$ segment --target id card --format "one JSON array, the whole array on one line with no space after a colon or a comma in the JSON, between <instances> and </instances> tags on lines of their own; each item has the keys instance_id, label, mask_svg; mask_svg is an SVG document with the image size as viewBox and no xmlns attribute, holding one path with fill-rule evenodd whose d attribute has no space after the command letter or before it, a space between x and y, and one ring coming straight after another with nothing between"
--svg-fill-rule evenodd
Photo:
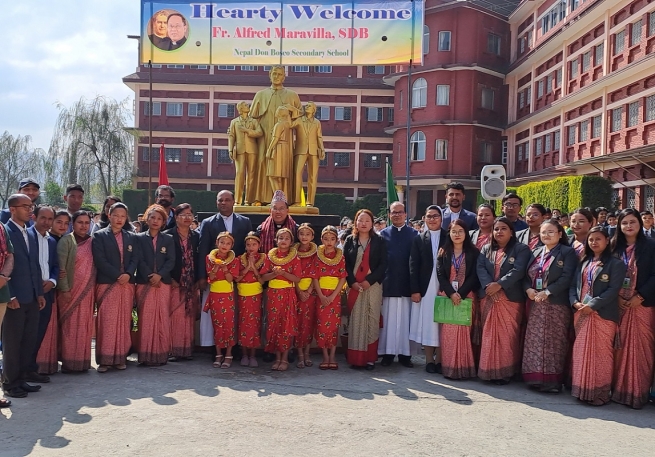
<instances>
[{"instance_id":1,"label":"id card","mask_svg":"<svg viewBox=\"0 0 655 457\"><path fill-rule=\"evenodd\" d=\"M535 289L541 291L543 288L543 278L538 277L538 278L535 279Z\"/></svg>"},{"instance_id":2,"label":"id card","mask_svg":"<svg viewBox=\"0 0 655 457\"><path fill-rule=\"evenodd\" d=\"M593 297L588 294L587 293L583 299L582 303L586 305L587 304L590 302Z\"/></svg>"},{"instance_id":3,"label":"id card","mask_svg":"<svg viewBox=\"0 0 655 457\"><path fill-rule=\"evenodd\" d=\"M625 277L623 281L622 288L625 289L629 289L630 287L630 277Z\"/></svg>"},{"instance_id":4,"label":"id card","mask_svg":"<svg viewBox=\"0 0 655 457\"><path fill-rule=\"evenodd\" d=\"M458 291L459 283L458 281L452 281L451 284L454 290L457 291Z\"/></svg>"}]
</instances>

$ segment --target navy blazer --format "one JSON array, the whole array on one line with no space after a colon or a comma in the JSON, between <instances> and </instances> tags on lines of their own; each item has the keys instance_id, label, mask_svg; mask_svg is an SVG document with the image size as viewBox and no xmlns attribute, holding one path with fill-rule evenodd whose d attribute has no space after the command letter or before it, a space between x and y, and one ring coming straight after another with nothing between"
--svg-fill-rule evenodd
<instances>
[{"instance_id":1,"label":"navy blazer","mask_svg":"<svg viewBox=\"0 0 655 457\"><path fill-rule=\"evenodd\" d=\"M136 236L139 246L138 264L136 278L137 284L149 284L149 275L155 273L161 276L161 281L165 284L171 284L171 272L175 265L175 249L173 236L159 232L157 239L156 252L153 248L153 240L148 231L137 235Z\"/></svg>"},{"instance_id":2,"label":"navy blazer","mask_svg":"<svg viewBox=\"0 0 655 457\"><path fill-rule=\"evenodd\" d=\"M475 230L479 228L477 222L477 218L476 214L463 208L462 207L459 214L459 218L465 222L467 230ZM452 216L452 212L448 206L443 210L442 221L442 228L447 230L451 222Z\"/></svg>"},{"instance_id":3,"label":"navy blazer","mask_svg":"<svg viewBox=\"0 0 655 457\"><path fill-rule=\"evenodd\" d=\"M180 237L176 226L175 228L164 231L164 233L172 236L174 241L175 251L175 265L171 273L171 278L179 283L181 277L183 262L182 245L181 247ZM205 258L200 259L199 252L199 246L200 236L198 232L191 230L190 233L192 251L194 267L194 282L200 280L200 270L205 270Z\"/></svg>"},{"instance_id":4,"label":"navy blazer","mask_svg":"<svg viewBox=\"0 0 655 457\"><path fill-rule=\"evenodd\" d=\"M48 276L51 281L56 285L58 281L60 271L58 254L57 251L57 240L50 235L46 238L48 245L48 255L49 271ZM54 300L54 296L55 288L51 289L45 296L50 300ZM34 225L28 229L28 232L32 231L36 238L38 244L38 236Z\"/></svg>"},{"instance_id":5,"label":"navy blazer","mask_svg":"<svg viewBox=\"0 0 655 457\"><path fill-rule=\"evenodd\" d=\"M10 297L17 299L19 303L25 304L35 302L37 298L43 296L42 275L39 260L39 250L36 235L33 231L27 230L29 245L29 252L22 233L20 229L10 221L5 225L14 249L14 267L12 273L8 282Z\"/></svg>"},{"instance_id":6,"label":"navy blazer","mask_svg":"<svg viewBox=\"0 0 655 457\"><path fill-rule=\"evenodd\" d=\"M420 293L422 297L425 296L431 278L432 272L436 270L436 266L434 263L430 231L428 230L416 236L412 241L409 263L410 279L410 294ZM443 246L447 235L447 230L442 228L440 232L439 247Z\"/></svg>"},{"instance_id":7,"label":"navy blazer","mask_svg":"<svg viewBox=\"0 0 655 457\"><path fill-rule=\"evenodd\" d=\"M636 287L636 291L644 299L643 306L647 307L651 307L655 306L655 240L646 237L642 237L637 240L635 248L635 259L637 270ZM614 254L621 260L623 251L619 252L615 250Z\"/></svg>"},{"instance_id":8,"label":"navy blazer","mask_svg":"<svg viewBox=\"0 0 655 457\"><path fill-rule=\"evenodd\" d=\"M123 247L123 272L121 273L121 267L120 254L116 238L110 227L105 228L97 231L92 235L92 251L94 263L96 267L96 283L101 284L112 284L116 282L121 274L127 274L130 276L130 282L135 283L135 273L138 267L139 255L139 245L137 242L136 235L123 229L121 230Z\"/></svg>"},{"instance_id":9,"label":"navy blazer","mask_svg":"<svg viewBox=\"0 0 655 457\"><path fill-rule=\"evenodd\" d=\"M207 275L204 263L207 256L211 251L216 248L216 239L219 233L227 230L223 220L219 213L203 220L199 229L200 236L199 243L199 257L201 260L203 268L199 268L199 279L206 279ZM233 251L237 257L245 253L245 238L252 229L251 219L233 212L233 224L231 233L234 238L234 242Z\"/></svg>"},{"instance_id":10,"label":"navy blazer","mask_svg":"<svg viewBox=\"0 0 655 457\"><path fill-rule=\"evenodd\" d=\"M516 233L516 235L517 241L528 246L529 246L530 236L530 229L529 227L526 229L521 230ZM539 236L539 240L537 243L536 247L540 247L544 245L543 244Z\"/></svg>"},{"instance_id":11,"label":"navy blazer","mask_svg":"<svg viewBox=\"0 0 655 457\"><path fill-rule=\"evenodd\" d=\"M574 278L574 274L579 262L577 254L573 248L560 244L553 250L554 256L548 268L543 273L543 280L544 289L549 291L550 295L548 299L549 303L566 306L570 306L569 299L569 291L571 283ZM539 246L533 252L534 258L538 261L544 251L545 247ZM525 290L533 287L530 277L526 274L524 281L524 286Z\"/></svg>"},{"instance_id":12,"label":"navy blazer","mask_svg":"<svg viewBox=\"0 0 655 457\"><path fill-rule=\"evenodd\" d=\"M597 268L593 277L592 285L590 294L593 298L589 301L588 306L598 313L603 319L619 322L619 311L618 298L626 272L626 267L623 261L609 255L606 259L601 259L601 265ZM586 277L582 278L582 273L589 262L588 260L584 260L578 267L575 273L575 279L571 284L569 291L570 305L572 306L577 302L581 302L585 297L581 297L582 281L587 281Z\"/></svg>"},{"instance_id":13,"label":"navy blazer","mask_svg":"<svg viewBox=\"0 0 655 457\"><path fill-rule=\"evenodd\" d=\"M523 286L523 279L527 272L527 268L532 262L534 258L531 251L526 245L514 241L513 245L506 250L504 259L501 265L499 281L495 281L501 286L509 300L513 302L525 302L525 290ZM494 281L495 266L494 265L495 251L491 252L491 243L483 247L478 258L477 267L477 272L480 284L480 299L486 296L485 286ZM491 260L488 258L491 254Z\"/></svg>"},{"instance_id":14,"label":"navy blazer","mask_svg":"<svg viewBox=\"0 0 655 457\"><path fill-rule=\"evenodd\" d=\"M0 222L4 224L5 224L11 219L11 215L10 210L9 208L5 208L0 211ZM34 221L30 219L26 224L26 227L32 227L34 223Z\"/></svg>"}]
</instances>

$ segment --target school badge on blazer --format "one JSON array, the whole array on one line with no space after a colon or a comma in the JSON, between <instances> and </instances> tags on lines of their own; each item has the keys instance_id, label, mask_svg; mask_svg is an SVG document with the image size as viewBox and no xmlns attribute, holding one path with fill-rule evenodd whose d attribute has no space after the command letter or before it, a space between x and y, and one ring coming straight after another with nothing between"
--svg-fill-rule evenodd
<instances>
[{"instance_id":1,"label":"school badge on blazer","mask_svg":"<svg viewBox=\"0 0 655 457\"><path fill-rule=\"evenodd\" d=\"M515 258L514 257L510 257L508 260L508 261L510 264L514 264L515 260Z\"/></svg>"},{"instance_id":2,"label":"school badge on blazer","mask_svg":"<svg viewBox=\"0 0 655 457\"><path fill-rule=\"evenodd\" d=\"M609 280L609 275L607 274L603 274L600 276L600 280L603 282L608 282Z\"/></svg>"},{"instance_id":3,"label":"school badge on blazer","mask_svg":"<svg viewBox=\"0 0 655 457\"><path fill-rule=\"evenodd\" d=\"M562 260L561 260L557 261L558 268L559 267L563 267L564 263Z\"/></svg>"},{"instance_id":4,"label":"school badge on blazer","mask_svg":"<svg viewBox=\"0 0 655 457\"><path fill-rule=\"evenodd\" d=\"M166 251L166 247L162 247L160 251L160 253L165 254L166 254L167 250Z\"/></svg>"},{"instance_id":5,"label":"school badge on blazer","mask_svg":"<svg viewBox=\"0 0 655 457\"><path fill-rule=\"evenodd\" d=\"M130 252L134 251L133 250L133 249L132 245L128 245L127 247L127 251Z\"/></svg>"}]
</instances>

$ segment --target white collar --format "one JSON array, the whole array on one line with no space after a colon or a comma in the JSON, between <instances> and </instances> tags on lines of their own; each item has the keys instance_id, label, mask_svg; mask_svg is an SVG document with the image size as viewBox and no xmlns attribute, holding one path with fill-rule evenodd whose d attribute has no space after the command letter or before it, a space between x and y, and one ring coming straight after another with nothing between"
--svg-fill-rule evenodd
<instances>
[{"instance_id":1,"label":"white collar","mask_svg":"<svg viewBox=\"0 0 655 457\"><path fill-rule=\"evenodd\" d=\"M225 220L227 220L233 217L234 213L232 213L228 216L225 216L219 213L220 217Z\"/></svg>"}]
</instances>

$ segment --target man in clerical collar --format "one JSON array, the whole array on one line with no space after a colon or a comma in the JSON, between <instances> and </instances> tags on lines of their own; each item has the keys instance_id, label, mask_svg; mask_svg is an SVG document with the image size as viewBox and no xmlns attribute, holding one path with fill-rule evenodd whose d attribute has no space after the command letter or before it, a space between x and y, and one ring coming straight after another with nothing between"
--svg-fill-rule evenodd
<instances>
[{"instance_id":1,"label":"man in clerical collar","mask_svg":"<svg viewBox=\"0 0 655 457\"><path fill-rule=\"evenodd\" d=\"M170 40L167 36L167 16L165 12L161 11L156 13L154 17L151 22L152 32L153 32L149 37L150 41L158 48L163 50L167 50L170 44Z\"/></svg>"},{"instance_id":2,"label":"man in clerical collar","mask_svg":"<svg viewBox=\"0 0 655 457\"><path fill-rule=\"evenodd\" d=\"M271 201L271 206L270 215L256 230L261 240L260 252L266 253L276 246L275 241L275 236L278 230L285 227L290 229L295 238L296 234L297 224L289 214L289 206L284 192L280 190L276 190Z\"/></svg>"},{"instance_id":3,"label":"man in clerical collar","mask_svg":"<svg viewBox=\"0 0 655 457\"><path fill-rule=\"evenodd\" d=\"M175 50L180 48L186 43L187 37L186 38L188 27L186 19L179 13L174 13L169 15L167 21L167 32L169 41L167 50Z\"/></svg>"},{"instance_id":4,"label":"man in clerical collar","mask_svg":"<svg viewBox=\"0 0 655 457\"><path fill-rule=\"evenodd\" d=\"M412 242L417 235L417 231L406 225L406 213L404 204L400 202L395 202L390 205L390 216L392 225L382 230L380 236L386 240L388 264L383 286L382 320L384 324L380 332L378 353L382 356L381 366L390 366L397 354L400 363L406 367L412 367L409 336L410 328L411 297L410 288L409 260Z\"/></svg>"}]
</instances>

